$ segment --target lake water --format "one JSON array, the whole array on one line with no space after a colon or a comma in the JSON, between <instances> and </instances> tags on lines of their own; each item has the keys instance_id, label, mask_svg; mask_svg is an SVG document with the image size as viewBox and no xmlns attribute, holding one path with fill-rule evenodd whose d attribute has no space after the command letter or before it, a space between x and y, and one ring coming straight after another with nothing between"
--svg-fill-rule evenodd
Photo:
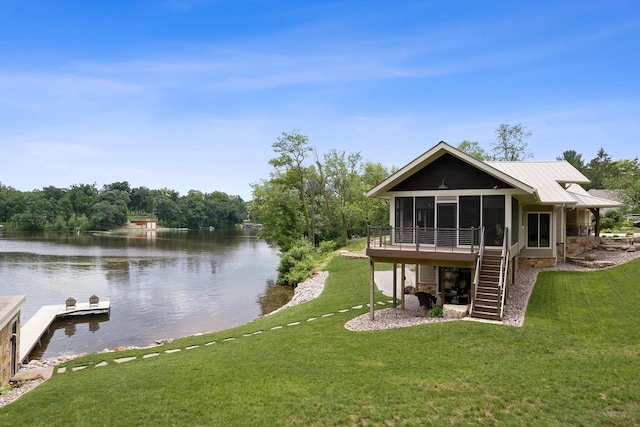
<instances>
[{"instance_id":1,"label":"lake water","mask_svg":"<svg viewBox=\"0 0 640 427\"><path fill-rule=\"evenodd\" d=\"M66 234L50 233L30 234L0 230L0 295L27 295L22 311L23 325L42 305L61 304L70 296L84 303L94 294L111 302L111 316L91 317L56 323L47 342L43 343L40 355L45 358L66 354L99 351L120 346L148 346L157 340L225 329L245 323L261 315L266 304L265 298L277 276L278 256L276 250L257 238L254 232L237 230L159 231L122 235Z\"/></svg>"}]
</instances>

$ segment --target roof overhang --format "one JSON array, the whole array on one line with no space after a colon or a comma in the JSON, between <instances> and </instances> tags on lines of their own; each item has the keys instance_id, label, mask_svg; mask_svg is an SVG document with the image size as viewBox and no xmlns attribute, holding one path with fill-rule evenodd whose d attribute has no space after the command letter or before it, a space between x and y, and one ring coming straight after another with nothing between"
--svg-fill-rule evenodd
<instances>
[{"instance_id":1,"label":"roof overhang","mask_svg":"<svg viewBox=\"0 0 640 427\"><path fill-rule=\"evenodd\" d=\"M16 296L0 296L0 328L4 328L20 311L22 307L26 300L26 295L20 295Z\"/></svg>"},{"instance_id":2,"label":"roof overhang","mask_svg":"<svg viewBox=\"0 0 640 427\"><path fill-rule=\"evenodd\" d=\"M575 200L576 207L585 208L612 208L610 209L620 208L625 206L623 203L606 199L601 198L589 195L575 193L570 191L567 191Z\"/></svg>"}]
</instances>

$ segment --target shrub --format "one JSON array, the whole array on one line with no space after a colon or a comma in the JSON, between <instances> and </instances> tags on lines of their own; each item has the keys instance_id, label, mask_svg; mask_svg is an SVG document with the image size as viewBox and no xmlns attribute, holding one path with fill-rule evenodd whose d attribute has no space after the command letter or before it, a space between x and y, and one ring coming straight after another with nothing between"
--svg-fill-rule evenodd
<instances>
[{"instance_id":1,"label":"shrub","mask_svg":"<svg viewBox=\"0 0 640 427\"><path fill-rule=\"evenodd\" d=\"M319 246L317 250L319 255L324 256L334 251L337 247L337 243L333 241L322 241Z\"/></svg>"},{"instance_id":2,"label":"shrub","mask_svg":"<svg viewBox=\"0 0 640 427\"><path fill-rule=\"evenodd\" d=\"M441 307L437 306L433 306L427 313L428 317L438 318L442 318L443 316L443 311Z\"/></svg>"},{"instance_id":3,"label":"shrub","mask_svg":"<svg viewBox=\"0 0 640 427\"><path fill-rule=\"evenodd\" d=\"M616 224L616 222L613 218L605 216L600 218L602 219L600 221L601 229L613 229Z\"/></svg>"},{"instance_id":4,"label":"shrub","mask_svg":"<svg viewBox=\"0 0 640 427\"><path fill-rule=\"evenodd\" d=\"M314 268L316 251L312 244L306 240L299 240L293 244L289 250L282 254L278 268L278 282L294 286L303 281L310 275Z\"/></svg>"}]
</instances>

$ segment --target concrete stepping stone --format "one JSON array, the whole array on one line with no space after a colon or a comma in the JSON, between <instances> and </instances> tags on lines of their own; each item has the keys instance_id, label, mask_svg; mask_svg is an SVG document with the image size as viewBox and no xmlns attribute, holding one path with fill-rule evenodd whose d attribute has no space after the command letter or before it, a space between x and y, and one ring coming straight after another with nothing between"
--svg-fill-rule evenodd
<instances>
[{"instance_id":1,"label":"concrete stepping stone","mask_svg":"<svg viewBox=\"0 0 640 427\"><path fill-rule=\"evenodd\" d=\"M119 363L125 363L136 359L136 356L129 356L131 357L126 357L114 359L114 362Z\"/></svg>"},{"instance_id":2,"label":"concrete stepping stone","mask_svg":"<svg viewBox=\"0 0 640 427\"><path fill-rule=\"evenodd\" d=\"M60 367L62 368L58 368L57 373L61 374L66 372L67 371L67 367Z\"/></svg>"},{"instance_id":3,"label":"concrete stepping stone","mask_svg":"<svg viewBox=\"0 0 640 427\"><path fill-rule=\"evenodd\" d=\"M349 309L343 309L339 310L339 313L344 313L349 311Z\"/></svg>"},{"instance_id":4,"label":"concrete stepping stone","mask_svg":"<svg viewBox=\"0 0 640 427\"><path fill-rule=\"evenodd\" d=\"M230 338L226 338L221 341L226 342L232 341L236 339L235 337L228 337Z\"/></svg>"},{"instance_id":5,"label":"concrete stepping stone","mask_svg":"<svg viewBox=\"0 0 640 427\"><path fill-rule=\"evenodd\" d=\"M99 367L107 366L109 364L105 361L101 362L95 365L96 368Z\"/></svg>"},{"instance_id":6,"label":"concrete stepping stone","mask_svg":"<svg viewBox=\"0 0 640 427\"><path fill-rule=\"evenodd\" d=\"M179 352L182 350L180 349L168 349L170 350L166 350L165 353L170 353L168 354Z\"/></svg>"},{"instance_id":7,"label":"concrete stepping stone","mask_svg":"<svg viewBox=\"0 0 640 427\"><path fill-rule=\"evenodd\" d=\"M75 367L72 368L72 371L79 371L84 369L88 366L84 365L83 366L79 366Z\"/></svg>"},{"instance_id":8,"label":"concrete stepping stone","mask_svg":"<svg viewBox=\"0 0 640 427\"><path fill-rule=\"evenodd\" d=\"M212 342L208 342L204 345L207 346L209 346L217 343L214 341L210 341Z\"/></svg>"},{"instance_id":9,"label":"concrete stepping stone","mask_svg":"<svg viewBox=\"0 0 640 427\"><path fill-rule=\"evenodd\" d=\"M157 356L161 353L155 352L157 353L151 353L143 355L143 359L146 359Z\"/></svg>"},{"instance_id":10,"label":"concrete stepping stone","mask_svg":"<svg viewBox=\"0 0 640 427\"><path fill-rule=\"evenodd\" d=\"M300 324L299 320L298 322L296 322L288 323L287 326L295 326Z\"/></svg>"},{"instance_id":11,"label":"concrete stepping stone","mask_svg":"<svg viewBox=\"0 0 640 427\"><path fill-rule=\"evenodd\" d=\"M317 318L317 317L312 317L306 320L309 322L313 321L318 319Z\"/></svg>"},{"instance_id":12,"label":"concrete stepping stone","mask_svg":"<svg viewBox=\"0 0 640 427\"><path fill-rule=\"evenodd\" d=\"M336 313L326 313L328 314L323 314L322 317L327 317L332 316Z\"/></svg>"},{"instance_id":13,"label":"concrete stepping stone","mask_svg":"<svg viewBox=\"0 0 640 427\"><path fill-rule=\"evenodd\" d=\"M280 324L279 326L275 326L270 329L270 330L274 330L281 329L282 327Z\"/></svg>"},{"instance_id":14,"label":"concrete stepping stone","mask_svg":"<svg viewBox=\"0 0 640 427\"><path fill-rule=\"evenodd\" d=\"M359 305L353 306L352 309L359 309L363 308L363 305L361 304Z\"/></svg>"},{"instance_id":15,"label":"concrete stepping stone","mask_svg":"<svg viewBox=\"0 0 640 427\"><path fill-rule=\"evenodd\" d=\"M194 349L200 347L200 345L194 345L186 347L186 350L189 350Z\"/></svg>"}]
</instances>

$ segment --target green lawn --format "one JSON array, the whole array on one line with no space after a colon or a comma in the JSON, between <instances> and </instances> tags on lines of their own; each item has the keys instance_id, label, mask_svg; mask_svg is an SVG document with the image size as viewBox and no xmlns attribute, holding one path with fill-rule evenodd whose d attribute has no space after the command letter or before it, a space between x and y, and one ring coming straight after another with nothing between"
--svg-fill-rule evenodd
<instances>
[{"instance_id":1,"label":"green lawn","mask_svg":"<svg viewBox=\"0 0 640 427\"><path fill-rule=\"evenodd\" d=\"M151 350L92 356L70 362L65 374L57 374L33 391L0 410L0 422L4 425L104 425L329 426L359 425L398 426L451 424L464 425L631 425L640 423L640 310L640 289L636 283L640 270L640 260L613 269L587 273L541 272L531 299L524 326L520 328L465 322L450 322L393 330L355 333L345 330L343 324L349 319L368 310L364 308L339 311L368 301L368 261L334 258L328 265L330 275L321 298L237 328L205 336L184 338L159 349L159 356L143 359ZM117 365L112 359L133 354L138 359ZM86 369L73 372L71 366L87 365ZM181 352L165 353L168 348L181 348ZM102 361L110 362L107 366L94 367ZM379 293L378 301L387 300Z\"/></svg>"}]
</instances>

